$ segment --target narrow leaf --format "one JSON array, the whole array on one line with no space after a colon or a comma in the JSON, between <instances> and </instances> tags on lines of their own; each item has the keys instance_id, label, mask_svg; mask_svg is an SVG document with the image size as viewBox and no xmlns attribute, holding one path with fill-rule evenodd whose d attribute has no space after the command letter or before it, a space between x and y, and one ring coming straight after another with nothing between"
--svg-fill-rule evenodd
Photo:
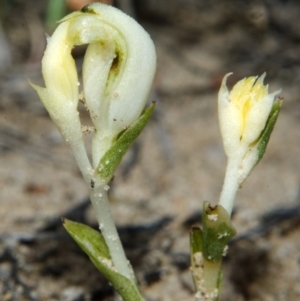
<instances>
[{"instance_id":1,"label":"narrow leaf","mask_svg":"<svg viewBox=\"0 0 300 301\"><path fill-rule=\"evenodd\" d=\"M110 259L110 255L109 250L104 239L104 238L100 232L93 229L83 224L71 221L72 220L64 219L63 221L63 225L67 231L82 249L85 248L89 248L90 250L94 249L93 250L98 253L102 255L100 256L104 258Z\"/></svg>"},{"instance_id":2,"label":"narrow leaf","mask_svg":"<svg viewBox=\"0 0 300 301\"><path fill-rule=\"evenodd\" d=\"M261 135L257 144L258 154L258 159L257 164L263 156L266 150L267 145L276 122L282 105L283 100L282 98L278 98L274 103L265 127Z\"/></svg>"},{"instance_id":3,"label":"narrow leaf","mask_svg":"<svg viewBox=\"0 0 300 301\"><path fill-rule=\"evenodd\" d=\"M117 167L130 146L139 135L147 123L153 112L156 103L152 103L142 114L138 120L127 129L119 135L118 139L114 144L104 155L101 159L99 164L97 168L97 172L103 180L108 180L113 177L114 172Z\"/></svg>"},{"instance_id":4,"label":"narrow leaf","mask_svg":"<svg viewBox=\"0 0 300 301\"><path fill-rule=\"evenodd\" d=\"M203 278L203 249L202 251L203 244L202 231L200 227L192 227L192 229L190 234L190 238L191 260L191 270L195 287L197 291L200 291Z\"/></svg>"},{"instance_id":5,"label":"narrow leaf","mask_svg":"<svg viewBox=\"0 0 300 301\"><path fill-rule=\"evenodd\" d=\"M144 301L136 285L127 278L118 273L111 260L107 246L101 233L85 225L70 221L65 219L63 224L67 231L71 236L77 243L82 250L88 255L90 259L96 267L106 278L112 285L120 295L125 301Z\"/></svg>"},{"instance_id":6,"label":"narrow leaf","mask_svg":"<svg viewBox=\"0 0 300 301\"><path fill-rule=\"evenodd\" d=\"M190 235L190 245L191 253L194 254L198 252L202 252L203 244L202 231L200 227L193 226Z\"/></svg>"}]
</instances>

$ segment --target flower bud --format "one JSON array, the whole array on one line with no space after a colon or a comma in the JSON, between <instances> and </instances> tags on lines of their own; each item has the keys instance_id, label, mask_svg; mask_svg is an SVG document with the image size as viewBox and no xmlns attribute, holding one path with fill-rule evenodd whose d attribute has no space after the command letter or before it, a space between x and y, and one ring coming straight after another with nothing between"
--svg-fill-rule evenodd
<instances>
[{"instance_id":1,"label":"flower bud","mask_svg":"<svg viewBox=\"0 0 300 301\"><path fill-rule=\"evenodd\" d=\"M254 77L246 78L238 82L229 93L226 84L226 80L230 74L225 75L220 88L218 102L220 128L223 141L224 147L228 160L224 182L220 198L219 204L231 215L235 196L238 189L262 157L266 149L271 134L275 124L283 101L275 96L281 92L281 90L268 94L268 87L263 84L265 73L258 78Z\"/></svg>"},{"instance_id":2,"label":"flower bud","mask_svg":"<svg viewBox=\"0 0 300 301\"><path fill-rule=\"evenodd\" d=\"M219 122L225 151L228 157L237 156L238 153L245 152L250 146L253 147L256 143L266 125L275 100L275 96L281 92L281 90L268 94L268 87L263 84L265 73L258 78L254 77L245 78L237 83L229 93L226 85L226 81L230 73L224 76L219 93Z\"/></svg>"}]
</instances>

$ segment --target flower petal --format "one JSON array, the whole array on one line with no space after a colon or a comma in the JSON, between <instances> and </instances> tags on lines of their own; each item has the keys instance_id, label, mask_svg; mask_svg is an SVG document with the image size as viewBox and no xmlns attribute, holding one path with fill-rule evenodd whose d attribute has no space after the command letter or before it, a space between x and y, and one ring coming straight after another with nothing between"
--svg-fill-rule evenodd
<instances>
[{"instance_id":1,"label":"flower petal","mask_svg":"<svg viewBox=\"0 0 300 301\"><path fill-rule=\"evenodd\" d=\"M71 54L71 51L73 46L72 41L69 40L68 35L68 23L61 23L55 31L52 37L50 38L42 60L42 72L44 79L46 87L50 90L55 91L60 94L65 96L67 100L71 101L77 105L78 101L78 81L77 72L74 60Z\"/></svg>"},{"instance_id":2,"label":"flower petal","mask_svg":"<svg viewBox=\"0 0 300 301\"><path fill-rule=\"evenodd\" d=\"M275 96L279 94L282 90L277 90L254 103L251 109L246 117L245 124L245 129L243 135L243 140L246 144L250 145L258 139L260 135L266 124L267 120L272 108L274 102Z\"/></svg>"}]
</instances>

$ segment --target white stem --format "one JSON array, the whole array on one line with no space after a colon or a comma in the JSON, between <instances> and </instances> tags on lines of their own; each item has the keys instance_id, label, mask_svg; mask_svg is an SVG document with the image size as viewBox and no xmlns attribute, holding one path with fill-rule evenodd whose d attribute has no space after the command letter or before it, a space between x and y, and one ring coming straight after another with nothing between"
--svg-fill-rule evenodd
<instances>
[{"instance_id":1,"label":"white stem","mask_svg":"<svg viewBox=\"0 0 300 301\"><path fill-rule=\"evenodd\" d=\"M104 155L109 149L112 145L112 140L113 140L110 134L105 135L101 130L96 130L92 142L92 159L94 168L97 169L101 159Z\"/></svg>"},{"instance_id":2,"label":"white stem","mask_svg":"<svg viewBox=\"0 0 300 301\"><path fill-rule=\"evenodd\" d=\"M240 162L241 161L237 158L233 158L228 160L225 177L222 190L220 197L219 204L220 205L225 208L229 215L230 216L232 212L234 199L236 194L239 187L238 178L238 170Z\"/></svg>"},{"instance_id":3,"label":"white stem","mask_svg":"<svg viewBox=\"0 0 300 301\"><path fill-rule=\"evenodd\" d=\"M110 211L109 202L107 194L108 186L104 183L96 176L90 179L94 182L89 183L89 194L93 207L94 208L101 232L105 239L107 245L109 249L112 260L113 263L118 272L130 280L135 284L136 282L134 274L131 265L127 259L121 242L114 222Z\"/></svg>"},{"instance_id":4,"label":"white stem","mask_svg":"<svg viewBox=\"0 0 300 301\"><path fill-rule=\"evenodd\" d=\"M70 140L70 146L74 155L77 164L81 172L86 183L89 183L94 172L89 160L84 143L82 138L72 142Z\"/></svg>"},{"instance_id":5,"label":"white stem","mask_svg":"<svg viewBox=\"0 0 300 301\"><path fill-rule=\"evenodd\" d=\"M112 260L113 263L118 272L127 278L135 284L136 282L133 270L128 260L127 259L121 242L113 219L111 214L107 192L108 188L107 183L102 181L95 173L91 166L83 141L84 140L79 140L74 142L70 145L75 157L77 163L86 183L89 188L89 194L101 232L109 249Z\"/></svg>"}]
</instances>

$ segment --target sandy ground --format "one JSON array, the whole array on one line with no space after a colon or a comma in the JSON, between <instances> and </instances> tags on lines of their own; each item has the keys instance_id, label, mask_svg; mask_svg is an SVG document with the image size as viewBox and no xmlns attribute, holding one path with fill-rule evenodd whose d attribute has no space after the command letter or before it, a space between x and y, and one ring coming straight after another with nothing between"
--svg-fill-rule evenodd
<instances>
[{"instance_id":1,"label":"sandy ground","mask_svg":"<svg viewBox=\"0 0 300 301\"><path fill-rule=\"evenodd\" d=\"M266 70L271 93L280 87L285 101L265 156L238 193L233 220L238 233L231 245L224 266L224 280L221 300L252 301L295 301L300 299L300 243L299 176L300 164L299 149L300 133L299 128L300 32L298 23L300 12L298 1L279 2L272 6L258 1L249 6L238 0L239 6L220 4L218 0L206 5L187 1L186 5L175 3L168 8L147 1L143 9L139 8L141 22L152 36L157 48L158 69L151 100L158 100L155 114L118 169L110 190L111 206L129 257L132 261L147 300L160 301L194 300L193 286L189 270L188 241L189 227L198 219L204 199L216 204L221 190L226 163L217 121L217 94L221 79L228 72L234 72L229 85L246 76L260 74ZM28 77L37 84L42 83L38 63L28 62L17 50L29 39L27 27L22 31L15 19L9 29L4 18L4 26L12 51L13 65L3 73L0 82L0 298L4 301L17 300L119 300L111 289L88 260L65 234L60 225L59 218L71 212L87 198L87 190L70 152L27 82ZM73 217L94 225L95 219L89 206ZM25 35L22 42L12 40L17 33ZM88 123L88 115L81 110L82 123Z\"/></svg>"}]
</instances>

